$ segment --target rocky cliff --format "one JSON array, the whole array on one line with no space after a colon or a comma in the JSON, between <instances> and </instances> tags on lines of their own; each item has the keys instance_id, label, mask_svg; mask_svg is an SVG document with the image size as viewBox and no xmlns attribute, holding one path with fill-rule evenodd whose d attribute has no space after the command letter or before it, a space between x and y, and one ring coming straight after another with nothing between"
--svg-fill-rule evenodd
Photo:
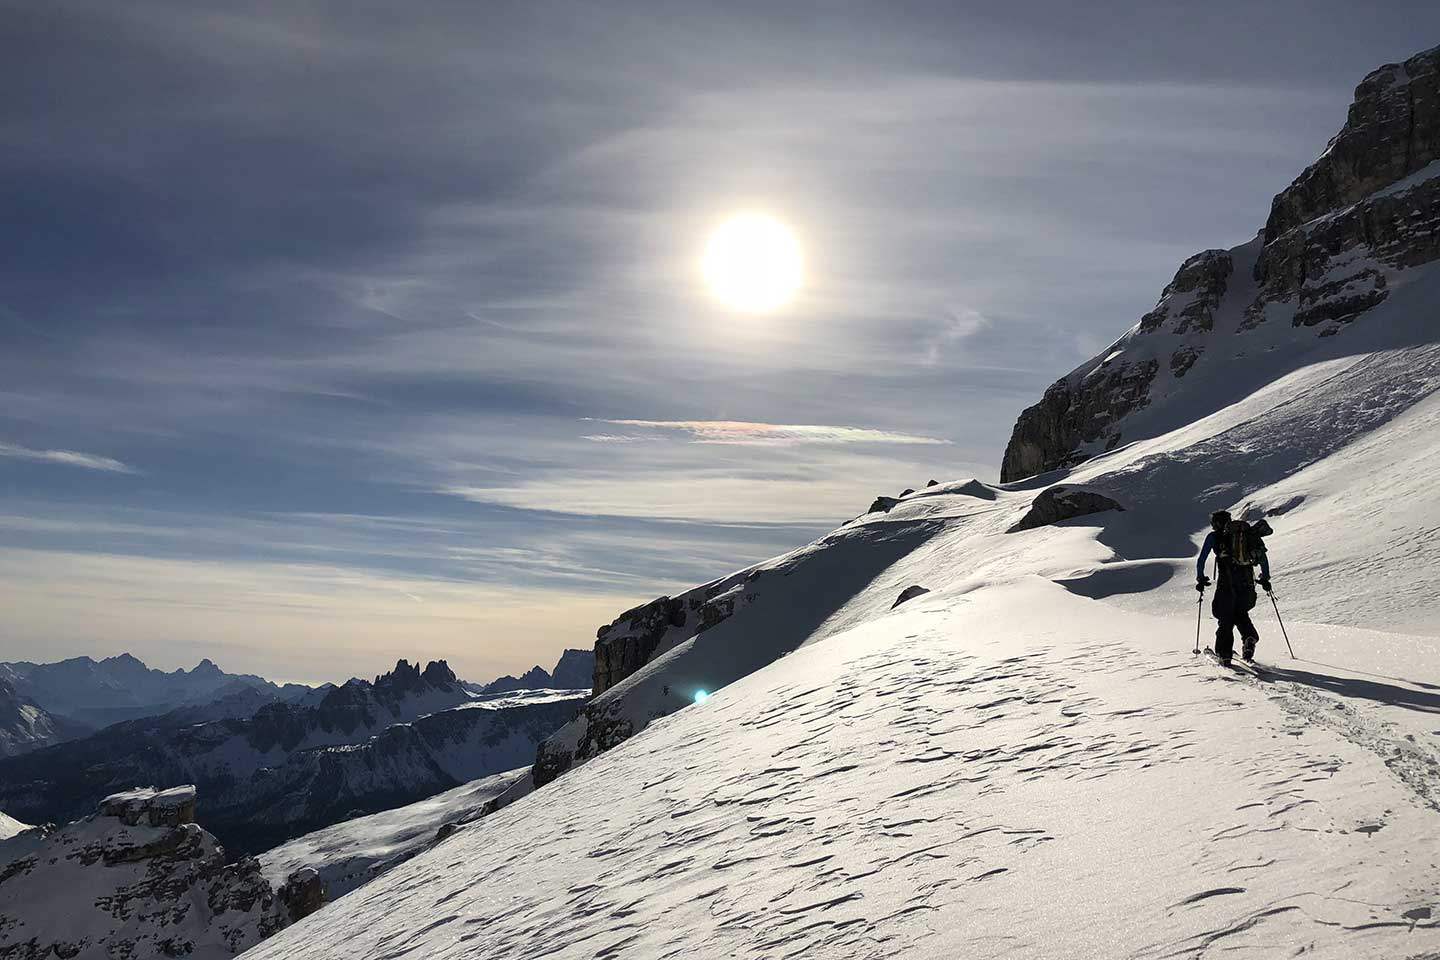
<instances>
[{"instance_id":1,"label":"rocky cliff","mask_svg":"<svg viewBox=\"0 0 1440 960\"><path fill-rule=\"evenodd\" d=\"M1358 86L1346 122L1322 156L1274 199L1267 222L1255 240L1230 250L1207 250L1186 261L1150 311L1116 343L1051 386L1038 403L1022 412L1003 457L1001 480L1008 482L1071 465L1124 443L1151 436L1219 408L1275 376L1274 350L1296 360L1320 340L1338 335L1386 298L1405 270L1440 258L1440 51L1438 47L1370 73Z\"/></svg>"},{"instance_id":2,"label":"rocky cliff","mask_svg":"<svg viewBox=\"0 0 1440 960\"><path fill-rule=\"evenodd\" d=\"M143 960L155 957L236 955L317 907L317 885L304 876L293 876L277 890L263 877L258 860L230 863L214 837L194 822L196 791L192 785L164 791L133 789L103 799L99 812L62 828L34 828L0 842L0 956L9 960L38 960L50 957Z\"/></svg>"}]
</instances>

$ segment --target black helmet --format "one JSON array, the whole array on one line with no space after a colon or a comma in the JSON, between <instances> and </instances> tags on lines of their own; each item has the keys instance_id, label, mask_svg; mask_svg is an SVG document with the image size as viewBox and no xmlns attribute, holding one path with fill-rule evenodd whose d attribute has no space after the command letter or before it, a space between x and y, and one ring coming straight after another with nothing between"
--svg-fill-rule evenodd
<instances>
[{"instance_id":1,"label":"black helmet","mask_svg":"<svg viewBox=\"0 0 1440 960\"><path fill-rule=\"evenodd\" d=\"M1211 513L1210 522L1213 529L1220 530L1230 523L1232 517L1228 511L1221 510Z\"/></svg>"}]
</instances>

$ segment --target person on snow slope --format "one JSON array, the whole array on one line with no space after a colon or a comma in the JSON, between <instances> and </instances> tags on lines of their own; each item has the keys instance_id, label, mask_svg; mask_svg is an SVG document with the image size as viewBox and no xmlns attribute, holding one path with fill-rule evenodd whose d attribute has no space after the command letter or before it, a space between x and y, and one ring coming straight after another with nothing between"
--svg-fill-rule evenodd
<instances>
[{"instance_id":1,"label":"person on snow slope","mask_svg":"<svg viewBox=\"0 0 1440 960\"><path fill-rule=\"evenodd\" d=\"M1211 531L1205 539L1197 563L1197 591L1202 593L1212 582L1205 571L1207 561L1212 552L1216 555L1215 594L1212 601L1212 613L1218 622L1214 651L1223 664L1229 665L1233 655L1234 631L1238 626L1242 643L1242 658L1248 662L1253 660L1258 634L1249 614L1257 602L1256 583L1268 593L1271 589L1270 572L1263 537L1271 531L1263 519L1254 525L1233 520L1227 511L1217 511L1211 515ZM1260 567L1260 578L1256 579L1254 573L1256 564Z\"/></svg>"}]
</instances>

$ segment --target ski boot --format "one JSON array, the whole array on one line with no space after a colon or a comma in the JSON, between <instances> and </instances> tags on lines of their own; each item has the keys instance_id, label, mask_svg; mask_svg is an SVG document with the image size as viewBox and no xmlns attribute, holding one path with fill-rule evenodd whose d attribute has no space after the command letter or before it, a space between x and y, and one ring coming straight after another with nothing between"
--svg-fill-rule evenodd
<instances>
[{"instance_id":1,"label":"ski boot","mask_svg":"<svg viewBox=\"0 0 1440 960\"><path fill-rule=\"evenodd\" d=\"M1242 639L1242 660L1248 663L1253 663L1255 650L1258 641L1258 637L1247 637Z\"/></svg>"}]
</instances>

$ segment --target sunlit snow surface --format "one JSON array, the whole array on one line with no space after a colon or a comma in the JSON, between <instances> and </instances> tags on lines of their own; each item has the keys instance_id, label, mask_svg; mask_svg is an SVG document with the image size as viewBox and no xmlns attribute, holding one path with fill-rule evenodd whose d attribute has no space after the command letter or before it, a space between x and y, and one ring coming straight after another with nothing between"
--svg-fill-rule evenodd
<instances>
[{"instance_id":1,"label":"sunlit snow surface","mask_svg":"<svg viewBox=\"0 0 1440 960\"><path fill-rule=\"evenodd\" d=\"M1276 370L1274 380L1243 401L1189 417L1172 404L1163 411L1179 428L1110 452L1071 471L1000 487L969 481L931 486L795 552L734 576L746 597L731 617L694 636L669 636L656 659L594 702L641 732L431 849L254 950L252 958L377 958L1002 957L1423 957L1440 951L1440 503L1440 350L1434 325L1440 270L1417 271L1311 362ZM1228 671L1191 654L1199 622L1205 644L1213 627L1193 588L1193 559L1210 509L1271 513L1274 580L1298 658L1290 660L1268 603L1257 609L1264 677ZM1007 533L1047 483L1085 484L1126 508L1020 533ZM583 719L565 727L555 742L579 745L589 732ZM917 583L931 591L891 610L899 593Z\"/></svg>"}]
</instances>

